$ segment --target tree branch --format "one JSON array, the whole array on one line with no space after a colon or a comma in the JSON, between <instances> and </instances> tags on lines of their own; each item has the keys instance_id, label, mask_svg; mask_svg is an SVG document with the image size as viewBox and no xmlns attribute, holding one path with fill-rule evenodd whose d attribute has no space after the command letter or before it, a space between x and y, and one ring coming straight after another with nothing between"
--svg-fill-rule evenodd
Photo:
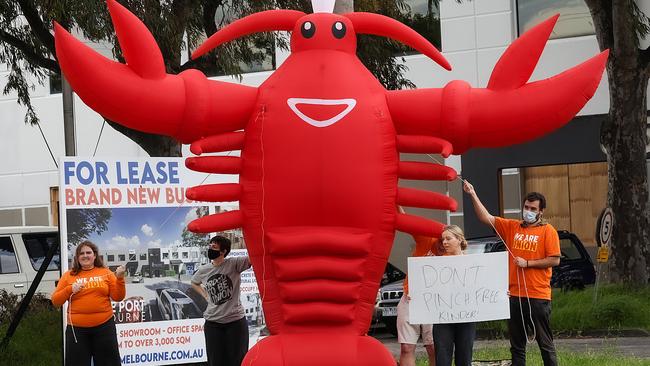
<instances>
[{"instance_id":1,"label":"tree branch","mask_svg":"<svg viewBox=\"0 0 650 366\"><path fill-rule=\"evenodd\" d=\"M169 156L181 157L181 146L178 142L171 138L166 136L146 133L131 129L105 118L109 125L122 134L136 143L152 157Z\"/></svg>"},{"instance_id":2,"label":"tree branch","mask_svg":"<svg viewBox=\"0 0 650 366\"><path fill-rule=\"evenodd\" d=\"M614 45L612 15L611 3L607 0L585 0L586 3L590 11L596 30L596 34L601 50L609 49L613 51Z\"/></svg>"},{"instance_id":3,"label":"tree branch","mask_svg":"<svg viewBox=\"0 0 650 366\"><path fill-rule=\"evenodd\" d=\"M3 30L0 30L0 40L12 46L21 52L29 62L34 64L38 66L49 70L55 73L60 73L60 68L56 61L42 56L36 53L33 49L33 47L22 40L8 33Z\"/></svg>"},{"instance_id":4,"label":"tree branch","mask_svg":"<svg viewBox=\"0 0 650 366\"><path fill-rule=\"evenodd\" d=\"M18 0L18 3L25 18L30 26L32 31L39 41L49 50L52 55L55 55L54 37L53 36L43 22L37 11L33 6L32 2L24 0Z\"/></svg>"},{"instance_id":5,"label":"tree branch","mask_svg":"<svg viewBox=\"0 0 650 366\"><path fill-rule=\"evenodd\" d=\"M202 20L204 30L206 33L207 37L209 37L217 31L217 28L215 22L215 16L217 8L221 5L221 1L203 1L202 6L203 9Z\"/></svg>"}]
</instances>

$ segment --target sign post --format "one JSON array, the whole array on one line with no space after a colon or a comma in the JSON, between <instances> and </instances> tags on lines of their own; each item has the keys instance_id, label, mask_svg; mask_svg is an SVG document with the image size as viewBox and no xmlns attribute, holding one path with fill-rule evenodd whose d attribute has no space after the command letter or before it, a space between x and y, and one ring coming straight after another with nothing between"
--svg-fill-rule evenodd
<instances>
[{"instance_id":1,"label":"sign post","mask_svg":"<svg viewBox=\"0 0 650 366\"><path fill-rule=\"evenodd\" d=\"M597 274L594 289L594 295L593 302L596 303L598 295L598 291L602 267L602 263L607 263L609 256L609 243L610 245L613 230L614 220L612 208L607 207L600 213L596 230L596 237L598 246L597 259Z\"/></svg>"}]
</instances>

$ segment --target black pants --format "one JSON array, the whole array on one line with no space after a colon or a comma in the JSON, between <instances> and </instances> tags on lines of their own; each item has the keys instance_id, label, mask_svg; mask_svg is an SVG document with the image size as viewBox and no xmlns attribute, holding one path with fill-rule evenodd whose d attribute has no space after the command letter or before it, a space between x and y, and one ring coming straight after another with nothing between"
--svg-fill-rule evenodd
<instances>
[{"instance_id":1,"label":"black pants","mask_svg":"<svg viewBox=\"0 0 650 366\"><path fill-rule=\"evenodd\" d=\"M471 366L472 360L473 346L476 330L476 323L455 323L453 324L433 324L433 332L435 351L436 366L452 366L452 358L457 366Z\"/></svg>"},{"instance_id":2,"label":"black pants","mask_svg":"<svg viewBox=\"0 0 650 366\"><path fill-rule=\"evenodd\" d=\"M208 366L240 366L242 361L248 350L249 338L248 324L245 317L239 320L223 324L205 320L204 331L206 343L206 352L208 360Z\"/></svg>"},{"instance_id":3,"label":"black pants","mask_svg":"<svg viewBox=\"0 0 650 366\"><path fill-rule=\"evenodd\" d=\"M94 366L120 366L121 362L118 348L116 327L112 317L107 322L95 327L74 327L74 335L69 324L66 329L65 366L90 366L92 358Z\"/></svg>"},{"instance_id":4,"label":"black pants","mask_svg":"<svg viewBox=\"0 0 650 366\"><path fill-rule=\"evenodd\" d=\"M535 328L535 338L540 349L543 362L545 366L555 366L558 364L550 325L551 305L551 301L540 299L530 299L530 309L526 298L510 297L510 318L508 322L508 327L510 338L512 361L512 366L525 366L526 362L526 347L527 343L526 334L532 338L533 330L531 323L531 317ZM524 333L524 323L527 328ZM523 324L522 321L522 310L523 312ZM521 301L521 311L520 308L520 299Z\"/></svg>"}]
</instances>

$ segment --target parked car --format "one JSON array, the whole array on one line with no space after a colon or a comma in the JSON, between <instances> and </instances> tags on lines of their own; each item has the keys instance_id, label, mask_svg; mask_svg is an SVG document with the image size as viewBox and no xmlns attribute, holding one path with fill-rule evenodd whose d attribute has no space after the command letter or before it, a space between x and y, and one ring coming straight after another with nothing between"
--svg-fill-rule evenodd
<instances>
[{"instance_id":1,"label":"parked car","mask_svg":"<svg viewBox=\"0 0 650 366\"><path fill-rule=\"evenodd\" d=\"M586 249L578 237L573 233L563 230L558 230L558 234L560 241L561 258L559 265L553 268L553 272L551 280L551 286L555 288L570 289L579 289L595 283L596 275L594 264ZM492 236L488 237L468 240L467 254L483 253L505 251L505 247L502 241L497 237Z\"/></svg>"},{"instance_id":2,"label":"parked car","mask_svg":"<svg viewBox=\"0 0 650 366\"><path fill-rule=\"evenodd\" d=\"M143 277L138 273L137 273L132 277L131 282L132 283L142 283L143 281Z\"/></svg>"},{"instance_id":3,"label":"parked car","mask_svg":"<svg viewBox=\"0 0 650 366\"><path fill-rule=\"evenodd\" d=\"M192 299L180 290L173 288L169 288L165 289L156 289L157 301L159 311L163 320L175 320L193 318L201 318L202 314Z\"/></svg>"},{"instance_id":4,"label":"parked car","mask_svg":"<svg viewBox=\"0 0 650 366\"><path fill-rule=\"evenodd\" d=\"M595 268L592 260L579 238L571 232L559 230L558 235L560 240L561 258L559 266L554 267L550 285L555 288L571 289L582 288L586 285L594 284L596 276ZM383 279L379 290L373 316L373 325L383 321L390 333L397 335L396 319L397 315L397 306L403 294L403 281L405 274L389 263L386 272L392 272L391 276L384 274L385 284ZM483 238L469 239L465 253L472 254L505 251L505 244L497 237L492 236ZM396 271L402 272L402 276L396 275ZM390 282L389 277L395 280Z\"/></svg>"},{"instance_id":5,"label":"parked car","mask_svg":"<svg viewBox=\"0 0 650 366\"><path fill-rule=\"evenodd\" d=\"M406 274L402 271L388 262L382 279L378 293L373 316L373 324L377 324L382 323L386 325L388 331L397 336L396 320L397 312L397 305L403 294L403 284Z\"/></svg>"},{"instance_id":6,"label":"parked car","mask_svg":"<svg viewBox=\"0 0 650 366\"><path fill-rule=\"evenodd\" d=\"M58 227L28 226L21 227L6 227L0 228L0 288L10 293L21 295L27 292L47 254L49 248L53 245L60 248ZM60 276L60 267L61 263L59 249L58 248L36 291L49 296L53 292L56 282Z\"/></svg>"}]
</instances>

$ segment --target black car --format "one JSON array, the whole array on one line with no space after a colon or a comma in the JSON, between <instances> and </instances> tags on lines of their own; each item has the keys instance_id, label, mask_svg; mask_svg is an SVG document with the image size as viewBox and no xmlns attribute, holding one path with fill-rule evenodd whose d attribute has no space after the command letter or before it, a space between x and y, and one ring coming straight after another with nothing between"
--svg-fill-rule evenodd
<instances>
[{"instance_id":1,"label":"black car","mask_svg":"<svg viewBox=\"0 0 650 366\"><path fill-rule=\"evenodd\" d=\"M592 260L584 246L578 237L573 233L563 230L558 230L558 234L560 241L561 258L558 266L554 267L551 282L552 288L573 289L580 289L595 283L596 274L594 265ZM470 254L496 252L506 250L502 241L497 237L491 237L472 239L468 240L468 247L465 253Z\"/></svg>"},{"instance_id":2,"label":"black car","mask_svg":"<svg viewBox=\"0 0 650 366\"><path fill-rule=\"evenodd\" d=\"M580 289L587 285L594 284L596 276L595 268L591 258L579 238L575 234L559 229L558 234L560 241L561 257L560 264L554 267L550 285L555 288L570 289ZM389 263L378 293L373 319L373 324L383 322L392 334L397 335L396 321L397 311L397 306L403 294L403 280L407 275ZM465 254L471 254L497 252L506 250L502 241L497 237L492 236L483 238L469 239Z\"/></svg>"}]
</instances>

